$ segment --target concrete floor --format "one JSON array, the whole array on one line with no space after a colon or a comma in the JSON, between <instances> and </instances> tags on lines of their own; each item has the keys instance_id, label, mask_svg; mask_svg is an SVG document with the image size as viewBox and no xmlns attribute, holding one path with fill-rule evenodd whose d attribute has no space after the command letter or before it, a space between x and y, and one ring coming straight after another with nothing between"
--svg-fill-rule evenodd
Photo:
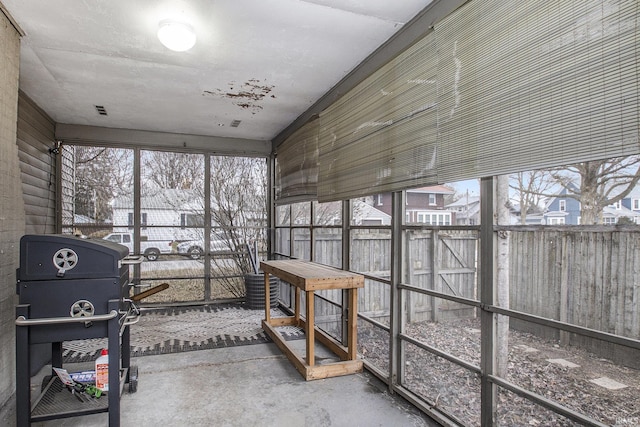
<instances>
[{"instance_id":1,"label":"concrete floor","mask_svg":"<svg viewBox=\"0 0 640 427\"><path fill-rule=\"evenodd\" d=\"M121 426L308 426L347 426L351 427L390 426L437 426L434 422L398 397L389 395L384 384L368 372L346 376L306 382L293 366L273 343L266 343L162 355L132 358L132 364L139 367L138 391L132 394L124 393L121 399ZM62 426L105 426L109 423L107 413L36 423L32 425L45 427ZM42 378L50 370L46 366L39 376L34 377L33 384L38 389ZM317 348L318 363L331 355L321 348ZM289 343L304 348L304 339ZM66 364L65 368L72 372L73 364Z\"/></svg>"}]
</instances>

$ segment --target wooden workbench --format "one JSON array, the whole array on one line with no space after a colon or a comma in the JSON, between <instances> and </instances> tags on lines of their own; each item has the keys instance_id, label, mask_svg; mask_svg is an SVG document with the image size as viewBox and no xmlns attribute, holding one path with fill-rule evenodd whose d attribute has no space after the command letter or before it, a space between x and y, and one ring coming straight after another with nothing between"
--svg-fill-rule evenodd
<instances>
[{"instance_id":1,"label":"wooden workbench","mask_svg":"<svg viewBox=\"0 0 640 427\"><path fill-rule=\"evenodd\" d=\"M362 372L363 362L357 359L357 288L364 288L364 276L302 260L261 261L260 266L265 275L265 318L262 323L263 329L283 352L306 380L319 379ZM314 291L328 289L347 289L348 295L347 347L314 325ZM293 285L295 289L295 307L294 316L279 318L271 318L270 313L269 278L271 274ZM306 337L306 358L302 358L294 351L275 328L280 326L296 326L304 329ZM341 361L315 366L315 343L316 339L340 357ZM306 302L306 315L303 320L300 315L300 291L305 292Z\"/></svg>"}]
</instances>

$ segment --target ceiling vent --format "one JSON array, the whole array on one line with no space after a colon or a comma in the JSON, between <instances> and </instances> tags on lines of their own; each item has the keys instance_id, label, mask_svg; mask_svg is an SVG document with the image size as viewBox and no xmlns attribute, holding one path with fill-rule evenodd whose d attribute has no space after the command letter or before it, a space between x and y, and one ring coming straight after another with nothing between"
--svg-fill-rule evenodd
<instances>
[{"instance_id":1,"label":"ceiling vent","mask_svg":"<svg viewBox=\"0 0 640 427\"><path fill-rule=\"evenodd\" d=\"M230 126L234 128L237 128L240 124L241 122L242 121L241 120L237 120L237 119L232 121Z\"/></svg>"},{"instance_id":2,"label":"ceiling vent","mask_svg":"<svg viewBox=\"0 0 640 427\"><path fill-rule=\"evenodd\" d=\"M107 114L106 110L104 106L96 105L95 104L96 111L97 111L99 115L107 116Z\"/></svg>"}]
</instances>

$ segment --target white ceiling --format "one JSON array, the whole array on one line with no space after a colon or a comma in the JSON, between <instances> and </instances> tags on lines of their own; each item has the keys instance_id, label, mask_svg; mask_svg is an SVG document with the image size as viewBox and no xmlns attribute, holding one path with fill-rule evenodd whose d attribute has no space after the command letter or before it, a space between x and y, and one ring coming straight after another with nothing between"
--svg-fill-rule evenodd
<instances>
[{"instance_id":1,"label":"white ceiling","mask_svg":"<svg viewBox=\"0 0 640 427\"><path fill-rule=\"evenodd\" d=\"M20 88L58 123L264 140L270 140L295 120L367 57L429 4L431 0L85 0L0 0L23 31L20 68ZM158 23L168 17L190 22L199 38L193 50L181 53L169 51L156 38ZM108 116L97 114L96 105L105 106ZM242 120L238 128L230 127L232 120Z\"/></svg>"}]
</instances>

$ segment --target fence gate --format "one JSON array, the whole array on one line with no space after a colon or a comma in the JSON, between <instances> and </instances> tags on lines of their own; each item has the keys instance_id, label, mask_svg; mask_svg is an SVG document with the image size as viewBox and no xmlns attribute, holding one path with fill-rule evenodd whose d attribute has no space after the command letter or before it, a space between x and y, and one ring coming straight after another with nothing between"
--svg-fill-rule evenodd
<instances>
[{"instance_id":1,"label":"fence gate","mask_svg":"<svg viewBox=\"0 0 640 427\"><path fill-rule=\"evenodd\" d=\"M477 244L478 236L476 230L435 230L415 233L408 240L408 284L444 294L468 298L477 299ZM407 296L408 300L408 321L443 321L476 317L475 308L443 299L410 292Z\"/></svg>"}]
</instances>

